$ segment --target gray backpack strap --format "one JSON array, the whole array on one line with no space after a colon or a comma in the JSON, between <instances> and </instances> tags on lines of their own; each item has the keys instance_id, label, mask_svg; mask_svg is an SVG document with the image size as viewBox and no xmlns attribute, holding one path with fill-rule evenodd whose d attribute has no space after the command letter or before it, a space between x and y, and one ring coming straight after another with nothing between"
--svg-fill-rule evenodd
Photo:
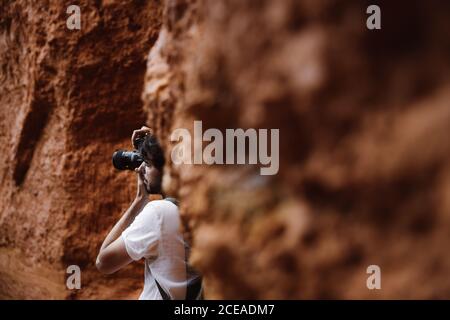
<instances>
[{"instance_id":1,"label":"gray backpack strap","mask_svg":"<svg viewBox=\"0 0 450 320\"><path fill-rule=\"evenodd\" d=\"M166 197L164 200L171 202L177 206L179 206L179 201L177 199L169 197Z\"/></svg>"},{"instance_id":2,"label":"gray backpack strap","mask_svg":"<svg viewBox=\"0 0 450 320\"><path fill-rule=\"evenodd\" d=\"M171 300L171 298L165 291L161 286L157 280L155 278L155 282L161 295L164 301L165 300Z\"/></svg>"}]
</instances>

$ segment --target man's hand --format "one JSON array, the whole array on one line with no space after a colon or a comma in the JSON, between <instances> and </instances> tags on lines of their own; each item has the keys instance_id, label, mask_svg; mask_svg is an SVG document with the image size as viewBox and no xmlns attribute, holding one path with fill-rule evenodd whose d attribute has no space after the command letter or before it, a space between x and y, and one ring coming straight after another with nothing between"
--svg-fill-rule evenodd
<instances>
[{"instance_id":1,"label":"man's hand","mask_svg":"<svg viewBox=\"0 0 450 320\"><path fill-rule=\"evenodd\" d=\"M137 149L137 145L136 144L137 140L152 132L153 131L149 128L145 126L142 126L141 129L135 130L133 132L131 140L132 142L133 147Z\"/></svg>"},{"instance_id":2,"label":"man's hand","mask_svg":"<svg viewBox=\"0 0 450 320\"><path fill-rule=\"evenodd\" d=\"M145 162L143 162L139 167L139 168L134 169L137 174L137 189L136 200L142 201L148 199L149 193L147 190L144 177L145 171Z\"/></svg>"}]
</instances>

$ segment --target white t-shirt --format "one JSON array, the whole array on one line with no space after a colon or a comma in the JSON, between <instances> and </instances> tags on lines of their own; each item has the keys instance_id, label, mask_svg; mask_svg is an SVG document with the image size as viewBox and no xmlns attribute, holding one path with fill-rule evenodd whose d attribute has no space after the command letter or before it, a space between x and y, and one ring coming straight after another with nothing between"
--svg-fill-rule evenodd
<instances>
[{"instance_id":1,"label":"white t-shirt","mask_svg":"<svg viewBox=\"0 0 450 320\"><path fill-rule=\"evenodd\" d=\"M162 298L154 279L156 279L165 292L170 295L171 299L185 299L187 283L193 279L186 279L192 275L187 275L187 269L185 255L185 244L182 233L180 231L180 218L177 206L171 202L166 200L156 200L148 203L144 208L136 217L129 227L123 231L122 236L127 251L130 257L135 261L145 258L145 273L144 288L139 298L142 300L161 300Z\"/></svg>"}]
</instances>

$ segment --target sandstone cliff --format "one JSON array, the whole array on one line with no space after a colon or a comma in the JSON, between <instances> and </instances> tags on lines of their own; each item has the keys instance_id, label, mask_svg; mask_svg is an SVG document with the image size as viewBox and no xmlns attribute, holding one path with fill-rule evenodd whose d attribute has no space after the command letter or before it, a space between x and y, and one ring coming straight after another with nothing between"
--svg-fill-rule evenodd
<instances>
[{"instance_id":1,"label":"sandstone cliff","mask_svg":"<svg viewBox=\"0 0 450 320\"><path fill-rule=\"evenodd\" d=\"M123 1L117 2L79 1L82 12L82 30L68 30L66 26L66 8L70 4L59 1L2 1L0 43L1 66L0 81L1 174L0 207L0 298L63 298L71 296L106 298L135 298L140 290L142 275L140 266L134 266L120 273L114 280L99 275L94 266L97 250L105 233L134 195L134 187L127 174L116 173L111 165L111 153L116 147L128 145L130 132L145 121L145 114L142 109L141 96L147 53L157 38L161 22L161 4L151 1ZM72 264L79 265L82 271L82 290L73 293L66 288L66 267Z\"/></svg>"},{"instance_id":2,"label":"sandstone cliff","mask_svg":"<svg viewBox=\"0 0 450 320\"><path fill-rule=\"evenodd\" d=\"M192 129L194 120L202 120L204 128L280 128L280 170L276 176L260 176L257 166L217 166L167 165L164 184L168 193L181 199L183 217L193 241L192 263L204 274L206 298L450 298L450 259L445 251L450 242L450 177L448 131L450 123L450 75L449 5L439 1L382 2L382 30L370 31L365 28L367 1L245 1L239 0L79 1L83 18L80 32L65 29L67 1L1 1L0 28L0 151L0 298L136 298L142 286L142 265L136 264L112 276L102 276L95 270L94 259L103 237L135 195L134 176L113 170L109 159L116 148L129 146L130 131L145 123L156 130L170 158L170 133L177 127ZM65 287L66 266L77 263L82 269L82 290L71 291ZM382 290L369 291L366 286L366 268L373 263L382 267Z\"/></svg>"}]
</instances>

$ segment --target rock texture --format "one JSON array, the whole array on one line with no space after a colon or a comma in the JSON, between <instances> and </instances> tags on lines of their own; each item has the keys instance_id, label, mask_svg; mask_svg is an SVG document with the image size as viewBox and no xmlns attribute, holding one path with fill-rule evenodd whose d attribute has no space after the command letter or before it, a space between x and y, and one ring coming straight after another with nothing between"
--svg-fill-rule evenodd
<instances>
[{"instance_id":1,"label":"rock texture","mask_svg":"<svg viewBox=\"0 0 450 320\"><path fill-rule=\"evenodd\" d=\"M382 2L382 30L370 31L366 28L366 8L371 3L363 1L180 1L166 1L162 31L149 56L143 99L149 114L149 122L166 141L171 130L180 127L193 129L193 120L203 120L203 128L280 128L280 172L274 177L262 177L255 166L172 166L167 173L167 187L182 199L184 216L192 231L195 246L192 261L204 274L206 296L214 298L450 298L450 260L445 252L450 239L450 179L448 131L450 123L449 40L444 31L449 28L449 6L440 2ZM371 264L380 265L382 273L382 290L368 290L366 268Z\"/></svg>"},{"instance_id":2,"label":"rock texture","mask_svg":"<svg viewBox=\"0 0 450 320\"><path fill-rule=\"evenodd\" d=\"M450 146L447 139L450 122L450 41L448 37L450 5L440 1L379 1L382 11L382 30L369 31L366 27L368 1L243 0L80 1L82 31L70 31L65 28L67 2L55 1L16 1L1 1L0 30L0 151L0 298L136 298L142 286L142 266L135 264L113 276L101 276L92 265L103 237L134 196L134 177L127 173L116 173L109 162L113 149L128 146L131 131L145 122L157 132L170 160L170 133L176 128L193 128L193 120L202 120L204 128L280 128L280 172L275 176L260 176L257 166L166 165L164 186L168 194L181 198L183 218L193 241L192 263L204 274L206 298L450 298L450 260L446 248L450 243ZM65 286L65 269L72 263L82 268L82 290L70 291ZM373 264L382 267L382 290L368 290L366 268Z\"/></svg>"},{"instance_id":3,"label":"rock texture","mask_svg":"<svg viewBox=\"0 0 450 320\"><path fill-rule=\"evenodd\" d=\"M66 26L66 10L70 2L56 1L1 1L0 32L0 106L1 183L0 190L0 298L136 298L142 285L142 266L136 265L110 277L101 276L95 269L94 264L97 251L105 234L134 196L134 179L125 173L117 173L111 166L111 155L115 148L129 146L130 132L145 121L145 114L142 110L141 95L147 54L157 37L161 23L162 4L152 1L78 1L81 11L81 30L69 30ZM82 290L71 291L66 288L66 268L72 264L80 266L82 273Z\"/></svg>"}]
</instances>

